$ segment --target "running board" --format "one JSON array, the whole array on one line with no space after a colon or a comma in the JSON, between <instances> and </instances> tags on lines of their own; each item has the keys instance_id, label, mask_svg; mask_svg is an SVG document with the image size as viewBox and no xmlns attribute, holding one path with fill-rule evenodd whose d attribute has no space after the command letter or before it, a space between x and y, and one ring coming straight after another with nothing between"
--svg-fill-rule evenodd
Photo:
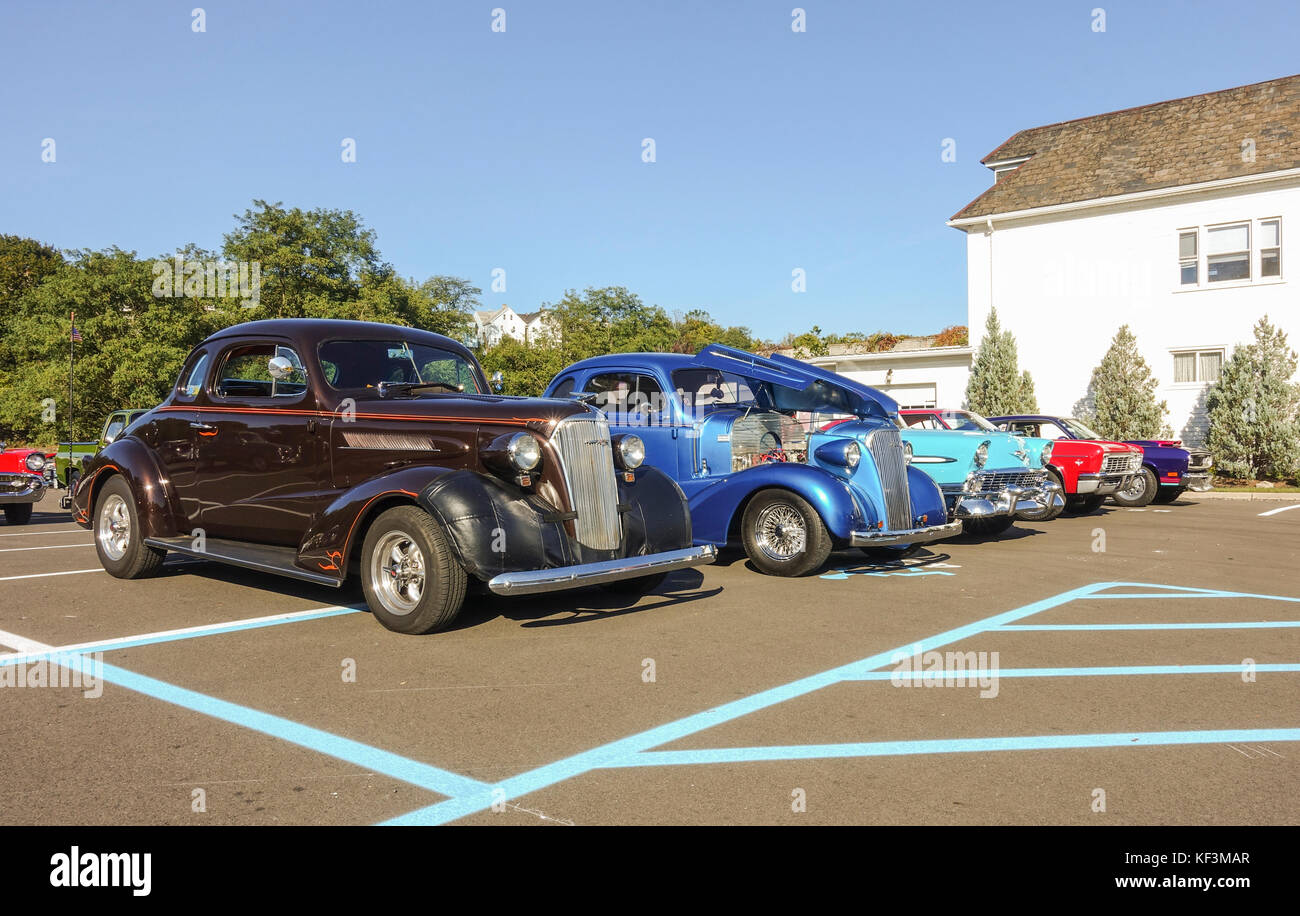
<instances>
[{"instance_id":1,"label":"running board","mask_svg":"<svg viewBox=\"0 0 1300 916\"><path fill-rule=\"evenodd\" d=\"M145 538L145 545L199 559L204 559L257 571L275 574L337 588L343 584L340 580L330 576L301 569L294 564L297 553L293 548L251 544L244 542L208 538L203 550L194 547L194 538L184 537L170 538Z\"/></svg>"}]
</instances>

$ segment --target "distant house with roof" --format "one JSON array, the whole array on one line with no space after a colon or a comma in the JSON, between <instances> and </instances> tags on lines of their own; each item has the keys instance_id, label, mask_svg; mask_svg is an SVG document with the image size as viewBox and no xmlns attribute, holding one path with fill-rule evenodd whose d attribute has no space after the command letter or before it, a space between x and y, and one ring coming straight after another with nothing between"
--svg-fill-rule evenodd
<instances>
[{"instance_id":1,"label":"distant house with roof","mask_svg":"<svg viewBox=\"0 0 1300 916\"><path fill-rule=\"evenodd\" d=\"M554 335L554 322L547 309L530 312L518 313L506 304L494 310L479 310L474 312L475 336L480 346L486 347L495 346L504 338L509 337L525 343L542 341Z\"/></svg>"},{"instance_id":2,"label":"distant house with roof","mask_svg":"<svg viewBox=\"0 0 1300 916\"><path fill-rule=\"evenodd\" d=\"M967 236L968 318L972 344L977 347L991 306L1018 340L1021 366L1032 373L1042 410L1069 414L1083 407L1091 374L1121 323L1129 325L1160 384L1156 397L1168 401L1170 426L1183 439L1199 444L1206 432L1205 395L1235 345L1252 340L1251 328L1264 313L1300 346L1300 297L1287 284L1300 250L1286 229L1300 229L1300 79L1299 75L1019 131L981 160L993 173L993 184L948 221Z\"/></svg>"},{"instance_id":3,"label":"distant house with roof","mask_svg":"<svg viewBox=\"0 0 1300 916\"><path fill-rule=\"evenodd\" d=\"M888 350L869 349L860 343L828 344L827 355L809 356L792 348L780 349L776 351L874 387L893 397L902 408L959 406L963 401L974 351L968 346L936 346L935 336L903 337Z\"/></svg>"}]
</instances>

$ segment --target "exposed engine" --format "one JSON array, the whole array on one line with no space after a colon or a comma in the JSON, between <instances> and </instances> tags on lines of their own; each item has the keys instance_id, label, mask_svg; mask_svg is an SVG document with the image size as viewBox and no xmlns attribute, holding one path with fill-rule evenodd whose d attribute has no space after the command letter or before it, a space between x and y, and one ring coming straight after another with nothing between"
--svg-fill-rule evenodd
<instances>
[{"instance_id":1,"label":"exposed engine","mask_svg":"<svg viewBox=\"0 0 1300 916\"><path fill-rule=\"evenodd\" d=\"M732 427L730 437L732 460L732 471L740 471L765 462L777 461L807 462L807 434L803 426L792 417L773 411L754 411L737 418Z\"/></svg>"}]
</instances>

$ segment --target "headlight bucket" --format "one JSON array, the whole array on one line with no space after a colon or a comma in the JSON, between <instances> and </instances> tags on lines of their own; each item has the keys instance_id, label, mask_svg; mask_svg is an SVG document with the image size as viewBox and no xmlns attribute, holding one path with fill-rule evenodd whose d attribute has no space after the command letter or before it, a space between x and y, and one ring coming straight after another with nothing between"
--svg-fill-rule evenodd
<instances>
[{"instance_id":1,"label":"headlight bucket","mask_svg":"<svg viewBox=\"0 0 1300 916\"><path fill-rule=\"evenodd\" d=\"M27 468L34 472L39 472L43 470L47 462L45 457L42 453L33 452L26 457L25 462Z\"/></svg>"},{"instance_id":2,"label":"headlight bucket","mask_svg":"<svg viewBox=\"0 0 1300 916\"><path fill-rule=\"evenodd\" d=\"M904 451L905 464L909 466L912 462L914 457L914 451L912 443L906 441L903 443Z\"/></svg>"},{"instance_id":3,"label":"headlight bucket","mask_svg":"<svg viewBox=\"0 0 1300 916\"><path fill-rule=\"evenodd\" d=\"M541 446L537 439L529 433L520 432L512 435L506 446L506 454L513 468L521 472L530 472L539 466L541 459Z\"/></svg>"},{"instance_id":4,"label":"headlight bucket","mask_svg":"<svg viewBox=\"0 0 1300 916\"><path fill-rule=\"evenodd\" d=\"M976 448L974 455L974 464L977 469L982 469L987 462L990 442L986 440Z\"/></svg>"},{"instance_id":5,"label":"headlight bucket","mask_svg":"<svg viewBox=\"0 0 1300 916\"><path fill-rule=\"evenodd\" d=\"M644 463L646 456L644 442L640 437L633 434L624 434L614 437L612 442L614 458L617 467L624 470L634 470Z\"/></svg>"},{"instance_id":6,"label":"headlight bucket","mask_svg":"<svg viewBox=\"0 0 1300 916\"><path fill-rule=\"evenodd\" d=\"M1040 455L1040 464L1043 468L1048 466L1052 455L1054 446L1052 442L1049 442L1044 445Z\"/></svg>"},{"instance_id":7,"label":"headlight bucket","mask_svg":"<svg viewBox=\"0 0 1300 916\"><path fill-rule=\"evenodd\" d=\"M819 462L844 468L850 472L854 471L861 461L861 447L855 439L840 439L824 443L815 450L814 456Z\"/></svg>"}]
</instances>

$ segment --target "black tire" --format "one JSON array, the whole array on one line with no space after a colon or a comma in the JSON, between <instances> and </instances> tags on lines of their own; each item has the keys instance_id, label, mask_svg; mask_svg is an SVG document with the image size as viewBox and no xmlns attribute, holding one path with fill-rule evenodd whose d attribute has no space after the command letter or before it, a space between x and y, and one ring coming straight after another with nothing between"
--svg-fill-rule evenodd
<instances>
[{"instance_id":1,"label":"black tire","mask_svg":"<svg viewBox=\"0 0 1300 916\"><path fill-rule=\"evenodd\" d=\"M165 551L144 544L132 489L126 479L119 475L113 475L99 489L91 519L96 551L101 564L109 574L122 579L139 579L155 575L165 559Z\"/></svg>"},{"instance_id":2,"label":"black tire","mask_svg":"<svg viewBox=\"0 0 1300 916\"><path fill-rule=\"evenodd\" d=\"M1161 505L1165 505L1173 503L1186 492L1187 487L1161 487L1155 495L1152 501L1156 504Z\"/></svg>"},{"instance_id":3,"label":"black tire","mask_svg":"<svg viewBox=\"0 0 1300 916\"><path fill-rule=\"evenodd\" d=\"M995 537L1004 533L1014 525L1016 519L1011 515L988 518L968 519L963 520L963 534L985 537Z\"/></svg>"},{"instance_id":4,"label":"black tire","mask_svg":"<svg viewBox=\"0 0 1300 916\"><path fill-rule=\"evenodd\" d=\"M466 572L454 555L439 525L423 509L410 505L395 507L382 513L370 527L363 542L360 563L363 592L372 614L385 627L395 632L414 635L437 631L450 625L463 606L468 580Z\"/></svg>"},{"instance_id":5,"label":"black tire","mask_svg":"<svg viewBox=\"0 0 1300 916\"><path fill-rule=\"evenodd\" d=\"M660 573L636 578L624 579L602 584L601 588L606 591L622 595L645 595L653 591L667 579L668 573Z\"/></svg>"},{"instance_id":6,"label":"black tire","mask_svg":"<svg viewBox=\"0 0 1300 916\"><path fill-rule=\"evenodd\" d=\"M787 577L800 576L823 566L833 548L830 535L816 510L800 496L785 489L767 489L755 495L746 508L741 521L742 539L746 553L756 568L765 574Z\"/></svg>"},{"instance_id":7,"label":"black tire","mask_svg":"<svg viewBox=\"0 0 1300 916\"><path fill-rule=\"evenodd\" d=\"M1091 514L1100 509L1106 497L1101 495L1091 495L1083 497L1074 497L1067 501L1066 511L1076 515Z\"/></svg>"},{"instance_id":8,"label":"black tire","mask_svg":"<svg viewBox=\"0 0 1300 916\"><path fill-rule=\"evenodd\" d=\"M74 469L70 469L67 473L67 487L69 494L74 493L81 476L80 472Z\"/></svg>"},{"instance_id":9,"label":"black tire","mask_svg":"<svg viewBox=\"0 0 1300 916\"><path fill-rule=\"evenodd\" d=\"M24 525L29 522L33 511L33 504L29 503L19 503L4 506L4 514L8 525Z\"/></svg>"},{"instance_id":10,"label":"black tire","mask_svg":"<svg viewBox=\"0 0 1300 916\"><path fill-rule=\"evenodd\" d=\"M1159 486L1155 474L1145 466L1131 478L1127 489L1116 491L1111 497L1115 503L1121 506L1133 508L1144 507L1151 503L1155 497Z\"/></svg>"},{"instance_id":11,"label":"black tire","mask_svg":"<svg viewBox=\"0 0 1300 916\"><path fill-rule=\"evenodd\" d=\"M1059 517L1065 512L1065 504L1069 498L1065 492L1063 480L1061 476L1055 469L1049 468L1048 473L1050 477L1061 489L1062 505L1052 509L1042 518L1035 521L1049 521Z\"/></svg>"}]
</instances>

